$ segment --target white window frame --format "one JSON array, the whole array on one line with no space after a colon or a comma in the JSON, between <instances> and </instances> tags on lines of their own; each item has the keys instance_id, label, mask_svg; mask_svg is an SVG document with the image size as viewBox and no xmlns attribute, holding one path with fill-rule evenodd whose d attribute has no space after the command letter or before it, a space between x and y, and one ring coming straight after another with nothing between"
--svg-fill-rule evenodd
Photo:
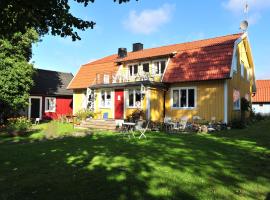
<instances>
[{"instance_id":1,"label":"white window frame","mask_svg":"<svg viewBox=\"0 0 270 200\"><path fill-rule=\"evenodd\" d=\"M127 92L127 108L142 108L142 91L138 88L136 89L128 89ZM136 106L136 91L140 91L140 97L141 95L140 102L140 107ZM129 105L129 95L130 93L128 92L132 91L133 93L133 99L134 105L132 106Z\"/></svg>"},{"instance_id":2,"label":"white window frame","mask_svg":"<svg viewBox=\"0 0 270 200\"><path fill-rule=\"evenodd\" d=\"M240 93L240 90L236 89L234 87L233 92L234 92L235 89L237 91L239 92L239 99L238 100L239 101L239 106L236 107L234 103L234 99L233 99L233 109L234 111L240 111L241 108L241 93ZM233 98L234 98L234 97Z\"/></svg>"},{"instance_id":3,"label":"white window frame","mask_svg":"<svg viewBox=\"0 0 270 200\"><path fill-rule=\"evenodd\" d=\"M100 101L99 106L99 108L107 109L112 108L113 101L112 98L112 90L104 90L100 90L100 99L99 103ZM111 97L110 100L110 105L107 105L106 101L107 103L107 96L109 92ZM102 92L104 91L105 97L104 101L105 101L103 106L102 103Z\"/></svg>"},{"instance_id":4,"label":"white window frame","mask_svg":"<svg viewBox=\"0 0 270 200\"><path fill-rule=\"evenodd\" d=\"M134 77L138 75L139 71L139 65L140 67L139 63L131 63L133 64L128 64L128 73L129 77ZM137 72L138 73L134 74L134 69L135 67L133 66L137 65ZM130 74L130 67L132 67L132 74Z\"/></svg>"},{"instance_id":5,"label":"white window frame","mask_svg":"<svg viewBox=\"0 0 270 200\"><path fill-rule=\"evenodd\" d=\"M238 69L237 71L238 65L238 51L236 51L234 57L233 62L234 60L233 67L233 72L236 73L237 73Z\"/></svg>"},{"instance_id":6,"label":"white window frame","mask_svg":"<svg viewBox=\"0 0 270 200\"><path fill-rule=\"evenodd\" d=\"M144 73L150 73L148 74L152 73L151 70L151 61L146 61L148 62L142 62L141 65L141 72ZM143 66L144 64L148 64L149 66L149 72L145 72Z\"/></svg>"},{"instance_id":7,"label":"white window frame","mask_svg":"<svg viewBox=\"0 0 270 200\"><path fill-rule=\"evenodd\" d=\"M45 97L45 113L52 112L56 112L56 97ZM53 100L54 104L54 105L53 109L48 108L47 100L48 101L50 102L50 100Z\"/></svg>"},{"instance_id":8,"label":"white window frame","mask_svg":"<svg viewBox=\"0 0 270 200\"><path fill-rule=\"evenodd\" d=\"M242 60L240 66L241 64L241 75L244 79L244 75L245 73L244 74L245 70L245 66L243 61Z\"/></svg>"},{"instance_id":9,"label":"white window frame","mask_svg":"<svg viewBox=\"0 0 270 200\"><path fill-rule=\"evenodd\" d=\"M161 59L159 60L154 60L153 59L152 64L154 67L155 71L153 72L152 73L152 74L157 75L163 75L164 74L166 69L167 63L167 59ZM161 64L159 66L159 70L158 68L159 73L157 73L157 67L156 63L161 63L161 62L165 62L165 66L164 71L162 74L161 71Z\"/></svg>"},{"instance_id":10,"label":"white window frame","mask_svg":"<svg viewBox=\"0 0 270 200\"><path fill-rule=\"evenodd\" d=\"M191 87L175 87L171 88L171 98L170 96L171 104L171 109L174 110L192 110L197 108L197 87L193 86ZM185 105L188 105L188 90L190 89L194 89L194 107L181 107L181 90L186 90L187 92L187 96L186 100L187 104ZM179 107L174 107L173 104L173 92L174 90L178 90L179 92Z\"/></svg>"}]
</instances>

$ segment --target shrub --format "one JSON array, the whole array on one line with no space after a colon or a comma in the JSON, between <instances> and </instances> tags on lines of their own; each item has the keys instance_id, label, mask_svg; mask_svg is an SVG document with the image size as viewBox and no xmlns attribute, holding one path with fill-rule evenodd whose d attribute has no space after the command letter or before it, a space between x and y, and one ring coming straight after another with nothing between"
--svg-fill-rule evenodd
<instances>
[{"instance_id":1,"label":"shrub","mask_svg":"<svg viewBox=\"0 0 270 200\"><path fill-rule=\"evenodd\" d=\"M80 120L85 120L87 118L94 117L94 112L90 111L91 110L83 109L85 110L81 110L76 113L77 118Z\"/></svg>"},{"instance_id":2,"label":"shrub","mask_svg":"<svg viewBox=\"0 0 270 200\"><path fill-rule=\"evenodd\" d=\"M247 125L245 121L237 119L235 119L231 121L231 127L237 129L242 129L246 128L246 124Z\"/></svg>"},{"instance_id":3,"label":"shrub","mask_svg":"<svg viewBox=\"0 0 270 200\"><path fill-rule=\"evenodd\" d=\"M8 119L7 128L8 133L12 135L18 135L23 134L30 129L31 125L32 125L30 120L29 120L25 117L21 117L17 118L12 118Z\"/></svg>"},{"instance_id":4,"label":"shrub","mask_svg":"<svg viewBox=\"0 0 270 200\"><path fill-rule=\"evenodd\" d=\"M136 122L139 121L139 120L144 118L145 114L143 110L141 109L137 109L129 116L128 117L128 121Z\"/></svg>"}]
</instances>

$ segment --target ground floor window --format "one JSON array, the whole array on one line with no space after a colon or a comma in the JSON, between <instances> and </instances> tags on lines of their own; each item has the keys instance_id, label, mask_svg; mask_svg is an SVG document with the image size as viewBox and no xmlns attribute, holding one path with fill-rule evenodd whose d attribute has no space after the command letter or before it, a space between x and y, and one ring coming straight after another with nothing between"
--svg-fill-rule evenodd
<instances>
[{"instance_id":1,"label":"ground floor window","mask_svg":"<svg viewBox=\"0 0 270 200\"><path fill-rule=\"evenodd\" d=\"M56 110L56 98L54 97L46 97L45 100L45 112L55 112Z\"/></svg>"},{"instance_id":2,"label":"ground floor window","mask_svg":"<svg viewBox=\"0 0 270 200\"><path fill-rule=\"evenodd\" d=\"M101 93L101 102L100 107L105 108L109 108L111 107L111 103L112 99L111 96L111 91L107 90L102 90Z\"/></svg>"},{"instance_id":3,"label":"ground floor window","mask_svg":"<svg viewBox=\"0 0 270 200\"><path fill-rule=\"evenodd\" d=\"M195 107L196 105L196 89L194 88L173 88L172 91L172 107L175 108L186 108L191 109Z\"/></svg>"},{"instance_id":4,"label":"ground floor window","mask_svg":"<svg viewBox=\"0 0 270 200\"><path fill-rule=\"evenodd\" d=\"M233 92L233 109L236 110L240 110L240 99L241 101L240 96L240 91L236 89L234 89Z\"/></svg>"},{"instance_id":5,"label":"ground floor window","mask_svg":"<svg viewBox=\"0 0 270 200\"><path fill-rule=\"evenodd\" d=\"M128 106L133 108L136 107L141 107L141 91L138 89L132 89L128 90Z\"/></svg>"}]
</instances>

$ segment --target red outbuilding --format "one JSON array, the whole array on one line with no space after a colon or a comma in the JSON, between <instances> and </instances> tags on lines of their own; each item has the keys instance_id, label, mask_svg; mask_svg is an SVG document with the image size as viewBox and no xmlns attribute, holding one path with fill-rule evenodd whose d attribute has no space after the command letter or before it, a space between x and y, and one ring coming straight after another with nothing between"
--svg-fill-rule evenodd
<instances>
[{"instance_id":1,"label":"red outbuilding","mask_svg":"<svg viewBox=\"0 0 270 200\"><path fill-rule=\"evenodd\" d=\"M73 101L72 90L67 90L67 87L73 77L72 73L67 73L47 70L37 69L33 77L34 85L30 92L28 112L28 118L33 119L57 119L63 116L72 115L72 109Z\"/></svg>"}]
</instances>

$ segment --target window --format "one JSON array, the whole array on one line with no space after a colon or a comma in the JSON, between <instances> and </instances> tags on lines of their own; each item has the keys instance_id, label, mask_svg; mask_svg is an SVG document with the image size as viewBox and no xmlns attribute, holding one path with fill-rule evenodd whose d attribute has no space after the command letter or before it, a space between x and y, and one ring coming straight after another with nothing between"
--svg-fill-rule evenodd
<instances>
[{"instance_id":1,"label":"window","mask_svg":"<svg viewBox=\"0 0 270 200\"><path fill-rule=\"evenodd\" d=\"M56 98L52 97L46 97L45 100L45 112L55 112L56 110Z\"/></svg>"},{"instance_id":2,"label":"window","mask_svg":"<svg viewBox=\"0 0 270 200\"><path fill-rule=\"evenodd\" d=\"M149 72L149 63L144 63L143 66L143 71L145 72Z\"/></svg>"},{"instance_id":3,"label":"window","mask_svg":"<svg viewBox=\"0 0 270 200\"><path fill-rule=\"evenodd\" d=\"M141 91L137 89L137 90L132 89L128 91L128 97L129 95L128 102L128 106L131 107L141 107Z\"/></svg>"},{"instance_id":4,"label":"window","mask_svg":"<svg viewBox=\"0 0 270 200\"><path fill-rule=\"evenodd\" d=\"M172 107L175 108L194 108L196 107L195 103L195 99L196 93L195 88L177 88L172 90Z\"/></svg>"},{"instance_id":5,"label":"window","mask_svg":"<svg viewBox=\"0 0 270 200\"><path fill-rule=\"evenodd\" d=\"M245 62L241 61L241 76L244 77L244 73L245 69L244 63Z\"/></svg>"},{"instance_id":6,"label":"window","mask_svg":"<svg viewBox=\"0 0 270 200\"><path fill-rule=\"evenodd\" d=\"M236 110L240 110L240 91L235 89L233 91L233 109Z\"/></svg>"},{"instance_id":7,"label":"window","mask_svg":"<svg viewBox=\"0 0 270 200\"><path fill-rule=\"evenodd\" d=\"M156 61L158 62L154 62L154 64L156 71L155 70L156 74L162 75L164 73L166 65L166 61Z\"/></svg>"},{"instance_id":8,"label":"window","mask_svg":"<svg viewBox=\"0 0 270 200\"><path fill-rule=\"evenodd\" d=\"M105 74L103 78L104 80L103 79L104 83L105 84L109 84L110 80L110 76Z\"/></svg>"},{"instance_id":9,"label":"window","mask_svg":"<svg viewBox=\"0 0 270 200\"><path fill-rule=\"evenodd\" d=\"M100 107L107 108L111 107L111 91L107 91L103 90L101 92L101 102Z\"/></svg>"},{"instance_id":10,"label":"window","mask_svg":"<svg viewBox=\"0 0 270 200\"><path fill-rule=\"evenodd\" d=\"M138 65L130 65L129 68L129 74L130 76L134 76L138 74Z\"/></svg>"},{"instance_id":11,"label":"window","mask_svg":"<svg viewBox=\"0 0 270 200\"><path fill-rule=\"evenodd\" d=\"M233 72L236 73L237 73L238 59L238 55L236 50L234 57L234 58L233 62L234 60L233 65Z\"/></svg>"}]
</instances>

